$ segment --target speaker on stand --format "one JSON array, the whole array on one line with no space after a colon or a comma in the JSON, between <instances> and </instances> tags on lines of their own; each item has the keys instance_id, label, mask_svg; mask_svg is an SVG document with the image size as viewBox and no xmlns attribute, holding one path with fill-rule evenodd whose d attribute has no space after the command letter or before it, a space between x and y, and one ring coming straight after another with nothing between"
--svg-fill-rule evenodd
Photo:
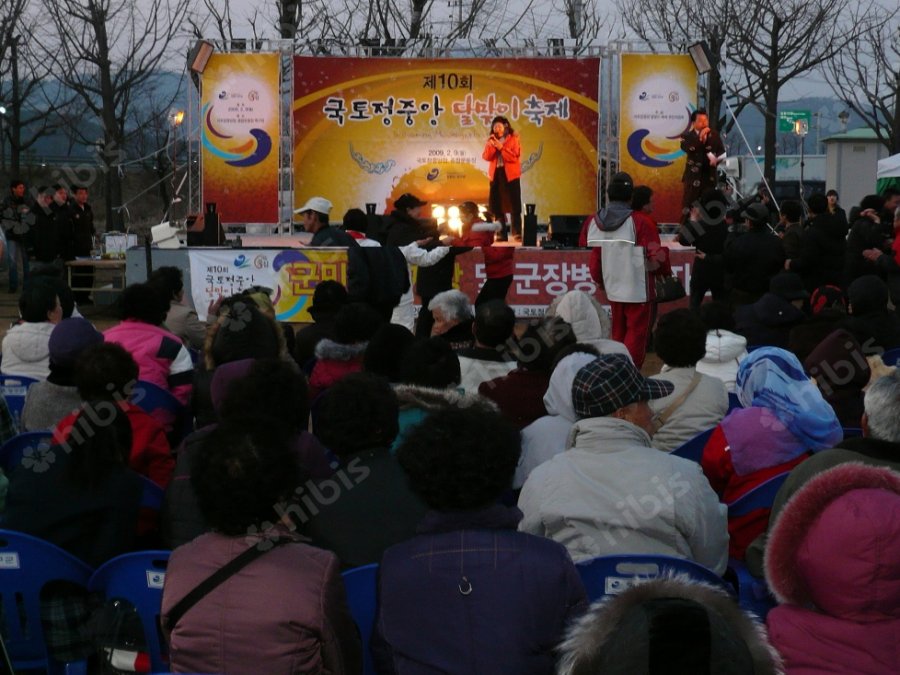
<instances>
[{"instance_id":1,"label":"speaker on stand","mask_svg":"<svg viewBox=\"0 0 900 675\"><path fill-rule=\"evenodd\" d=\"M526 204L526 213L523 220L523 229L522 246L533 247L537 245L537 227L536 204Z\"/></svg>"}]
</instances>

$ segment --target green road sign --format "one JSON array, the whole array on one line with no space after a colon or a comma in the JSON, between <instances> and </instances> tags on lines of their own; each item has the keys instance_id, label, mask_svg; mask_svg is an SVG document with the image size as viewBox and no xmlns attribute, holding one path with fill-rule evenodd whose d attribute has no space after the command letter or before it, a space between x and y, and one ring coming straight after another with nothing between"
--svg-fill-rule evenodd
<instances>
[{"instance_id":1,"label":"green road sign","mask_svg":"<svg viewBox=\"0 0 900 675\"><path fill-rule=\"evenodd\" d=\"M812 115L810 110L785 110L778 113L778 131L783 132L790 133L795 131L795 122L799 120L805 121L805 126L807 130L811 127L811 121Z\"/></svg>"}]
</instances>

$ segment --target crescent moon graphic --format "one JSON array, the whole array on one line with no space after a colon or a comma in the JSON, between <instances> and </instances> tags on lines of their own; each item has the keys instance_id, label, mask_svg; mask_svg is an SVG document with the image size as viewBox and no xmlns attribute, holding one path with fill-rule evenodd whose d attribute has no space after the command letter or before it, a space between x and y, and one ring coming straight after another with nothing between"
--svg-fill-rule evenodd
<instances>
[{"instance_id":1,"label":"crescent moon graphic","mask_svg":"<svg viewBox=\"0 0 900 675\"><path fill-rule=\"evenodd\" d=\"M271 151L272 147L272 142L270 137L264 130L255 128L250 130L250 134L257 140L257 146L255 151L247 157L239 160L234 160L226 161L226 164L236 167L248 167L259 163L265 159Z\"/></svg>"},{"instance_id":2,"label":"crescent moon graphic","mask_svg":"<svg viewBox=\"0 0 900 675\"><path fill-rule=\"evenodd\" d=\"M278 271L284 266L296 262L307 262L308 260L305 255L296 250L285 250L276 255L273 261L273 270Z\"/></svg>"},{"instance_id":3,"label":"crescent moon graphic","mask_svg":"<svg viewBox=\"0 0 900 675\"><path fill-rule=\"evenodd\" d=\"M661 161L651 157L647 154L643 148L642 140L650 134L649 130L645 129L638 129L630 135L627 141L626 146L629 153L637 162L645 166L653 168L660 168L668 166L673 162L670 161Z\"/></svg>"},{"instance_id":4,"label":"crescent moon graphic","mask_svg":"<svg viewBox=\"0 0 900 675\"><path fill-rule=\"evenodd\" d=\"M207 129L215 136L219 138L227 139L233 137L228 135L223 134L216 130L213 125L211 115L213 108L212 104L207 104L207 108L205 117Z\"/></svg>"}]
</instances>

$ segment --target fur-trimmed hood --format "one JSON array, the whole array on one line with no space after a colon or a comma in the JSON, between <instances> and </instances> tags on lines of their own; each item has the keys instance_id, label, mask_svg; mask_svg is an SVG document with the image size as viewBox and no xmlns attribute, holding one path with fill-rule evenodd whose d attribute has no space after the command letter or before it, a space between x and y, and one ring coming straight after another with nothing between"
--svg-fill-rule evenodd
<instances>
[{"instance_id":1,"label":"fur-trimmed hood","mask_svg":"<svg viewBox=\"0 0 900 675\"><path fill-rule=\"evenodd\" d=\"M765 556L765 571L769 586L780 603L815 608L831 616L860 623L880 622L900 619L900 474L885 468L850 462L833 468L813 478L786 503L770 531Z\"/></svg>"},{"instance_id":2,"label":"fur-trimmed hood","mask_svg":"<svg viewBox=\"0 0 900 675\"><path fill-rule=\"evenodd\" d=\"M590 673L609 675L640 675L649 672L649 662L665 660L673 663L673 673L729 675L778 675L784 672L779 655L769 643L765 628L740 608L727 593L710 585L691 580L687 575L674 575L638 583L619 595L607 597L593 605L589 611L571 626L560 648L559 675L578 675ZM687 663L691 655L701 656L704 652L700 645L691 645L692 640L708 642L708 663ZM671 658L676 657L678 665Z\"/></svg>"},{"instance_id":3,"label":"fur-trimmed hood","mask_svg":"<svg viewBox=\"0 0 900 675\"><path fill-rule=\"evenodd\" d=\"M348 361L362 358L363 355L368 345L368 341L351 344L346 344L340 343L328 338L322 338L315 347L315 355L318 359L325 360Z\"/></svg>"},{"instance_id":4,"label":"fur-trimmed hood","mask_svg":"<svg viewBox=\"0 0 900 675\"><path fill-rule=\"evenodd\" d=\"M457 389L439 389L410 385L398 385L394 389L399 405L400 410L418 408L430 413L449 408L470 408L475 407L494 412L499 410L494 402L476 393L464 393Z\"/></svg>"}]
</instances>

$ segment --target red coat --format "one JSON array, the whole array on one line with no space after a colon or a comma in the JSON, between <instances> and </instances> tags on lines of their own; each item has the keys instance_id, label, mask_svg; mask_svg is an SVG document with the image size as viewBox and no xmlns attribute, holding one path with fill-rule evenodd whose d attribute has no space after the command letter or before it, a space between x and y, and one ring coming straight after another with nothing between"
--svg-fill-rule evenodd
<instances>
[{"instance_id":1,"label":"red coat","mask_svg":"<svg viewBox=\"0 0 900 675\"><path fill-rule=\"evenodd\" d=\"M493 246L494 236L494 231L489 229L479 230L474 229L451 242L453 246L468 247L481 247L485 263L485 274L488 279L496 279L514 275L514 255L515 247L509 246ZM484 223L476 222L473 228L478 226Z\"/></svg>"},{"instance_id":2,"label":"red coat","mask_svg":"<svg viewBox=\"0 0 900 675\"><path fill-rule=\"evenodd\" d=\"M154 418L139 408L127 402L120 402L120 406L127 416L132 430L132 445L129 461L129 467L163 488L167 487L175 467L175 463L167 437L163 428ZM53 443L62 443L67 440L80 411L75 411L60 421L53 433Z\"/></svg>"},{"instance_id":3,"label":"red coat","mask_svg":"<svg viewBox=\"0 0 900 675\"><path fill-rule=\"evenodd\" d=\"M713 489L719 496L723 503L729 504L771 478L790 471L794 467L809 457L811 453L804 453L790 460L743 475L738 475L733 466L731 448L720 423L715 429L704 449L701 460L701 466ZM729 556L742 561L748 546L767 529L771 508L757 509L740 517L728 518L728 528L730 537L729 546Z\"/></svg>"},{"instance_id":4,"label":"red coat","mask_svg":"<svg viewBox=\"0 0 900 675\"><path fill-rule=\"evenodd\" d=\"M521 174L521 165L520 160L521 150L519 138L518 134L510 134L506 139L501 150L498 150L487 141L482 155L483 159L489 162L488 172L489 180L493 181L496 169L498 157L502 155L504 165L504 169L508 182L520 178Z\"/></svg>"}]
</instances>

